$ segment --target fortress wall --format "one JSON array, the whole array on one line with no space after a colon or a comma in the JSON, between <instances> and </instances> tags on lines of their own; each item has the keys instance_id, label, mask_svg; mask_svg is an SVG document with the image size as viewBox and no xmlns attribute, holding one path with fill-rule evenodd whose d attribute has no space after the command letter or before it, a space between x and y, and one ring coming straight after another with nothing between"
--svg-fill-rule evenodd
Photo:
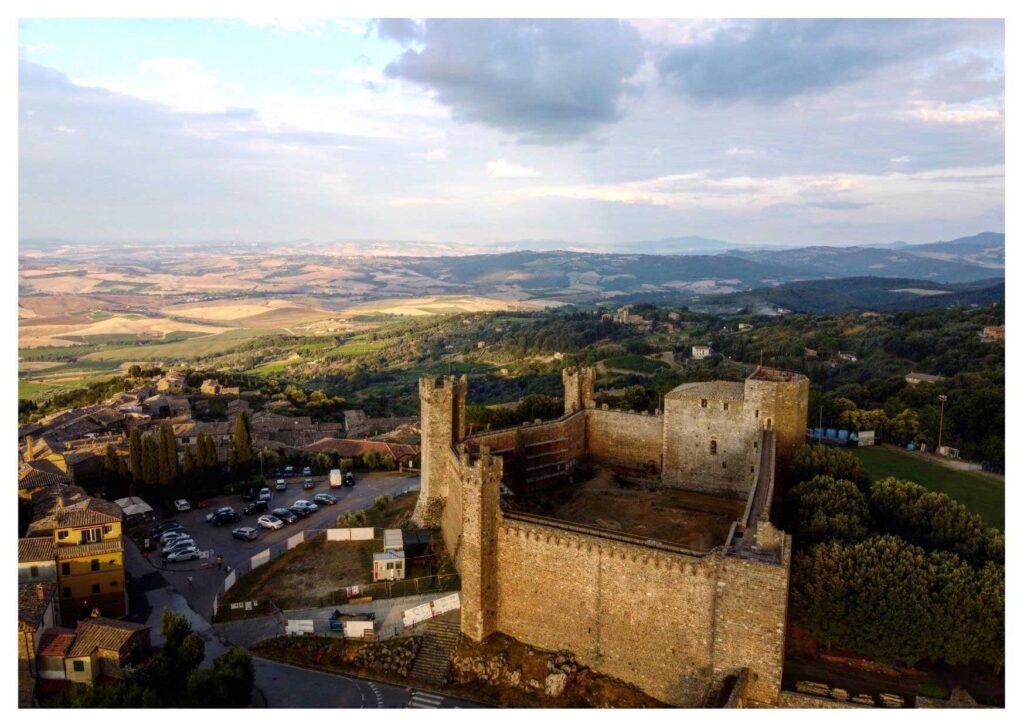
<instances>
[{"instance_id":1,"label":"fortress wall","mask_svg":"<svg viewBox=\"0 0 1024 727\"><path fill-rule=\"evenodd\" d=\"M748 379L745 383L746 397L749 401L748 407L755 406L760 409L761 425L767 427L767 418L771 417L771 427L776 434L776 447L780 463L784 466L805 440L808 412L809 380L802 376L793 381L763 381Z\"/></svg>"},{"instance_id":2,"label":"fortress wall","mask_svg":"<svg viewBox=\"0 0 1024 727\"><path fill-rule=\"evenodd\" d=\"M459 486L460 478L460 464L458 456L453 449L449 448L445 460L444 476L447 482L456 484L447 488L447 495L444 502L444 507L441 513L440 526L445 547L457 570L461 571L461 543L463 527L463 488Z\"/></svg>"},{"instance_id":3,"label":"fortress wall","mask_svg":"<svg viewBox=\"0 0 1024 727\"><path fill-rule=\"evenodd\" d=\"M586 452L596 461L607 464L616 464L641 469L652 463L661 470L663 416L659 415L648 415L622 411L598 409L586 409Z\"/></svg>"},{"instance_id":4,"label":"fortress wall","mask_svg":"<svg viewBox=\"0 0 1024 727\"><path fill-rule=\"evenodd\" d=\"M781 564L764 563L756 560L730 557L722 559L716 590L716 617L713 661L717 670L726 671L746 666L757 676L747 686L746 700L775 706L781 687L785 641L791 549L791 538L783 535Z\"/></svg>"},{"instance_id":5,"label":"fortress wall","mask_svg":"<svg viewBox=\"0 0 1024 727\"><path fill-rule=\"evenodd\" d=\"M664 454L663 480L666 485L745 498L754 480L759 456L755 443L759 442L759 427L753 411L744 401L709 399L707 407L701 407L699 399L665 397L663 450ZM716 441L716 452L711 454L711 442Z\"/></svg>"},{"instance_id":6,"label":"fortress wall","mask_svg":"<svg viewBox=\"0 0 1024 727\"><path fill-rule=\"evenodd\" d=\"M657 698L677 705L694 706L702 700L709 681L711 652L713 575L717 558L705 558L665 552L503 517L498 529L497 630L522 641L550 650L569 649L582 661L600 672L631 682Z\"/></svg>"}]
</instances>

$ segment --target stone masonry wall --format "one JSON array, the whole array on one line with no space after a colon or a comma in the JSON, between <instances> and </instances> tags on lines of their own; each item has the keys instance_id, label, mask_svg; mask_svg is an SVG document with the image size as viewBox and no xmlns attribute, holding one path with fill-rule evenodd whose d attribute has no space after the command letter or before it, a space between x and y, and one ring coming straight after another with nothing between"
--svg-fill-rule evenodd
<instances>
[{"instance_id":1,"label":"stone masonry wall","mask_svg":"<svg viewBox=\"0 0 1024 727\"><path fill-rule=\"evenodd\" d=\"M607 464L615 464L641 469L652 463L660 472L662 448L662 416L603 409L586 409L586 453L596 461Z\"/></svg>"},{"instance_id":2,"label":"stone masonry wall","mask_svg":"<svg viewBox=\"0 0 1024 727\"><path fill-rule=\"evenodd\" d=\"M706 399L708 405L702 408L700 399L665 397L663 452L664 459L663 484L675 487L745 497L749 491L755 475L758 458L759 427L753 411L749 411L743 400ZM716 446L712 453L712 440Z\"/></svg>"},{"instance_id":3,"label":"stone masonry wall","mask_svg":"<svg viewBox=\"0 0 1024 727\"><path fill-rule=\"evenodd\" d=\"M666 553L654 554L651 549L505 518L498 530L497 631L548 650L570 650L584 663L599 671L634 684L655 697L682 706L699 705L707 688L711 654L713 567L706 559Z\"/></svg>"},{"instance_id":4,"label":"stone masonry wall","mask_svg":"<svg viewBox=\"0 0 1024 727\"><path fill-rule=\"evenodd\" d=\"M791 549L791 537L784 536L780 563L765 563L757 560L732 557L721 559L721 567L716 585L715 610L714 664L717 671L744 666L749 668L753 677L746 691L746 701L775 705L781 687L786 625Z\"/></svg>"}]
</instances>

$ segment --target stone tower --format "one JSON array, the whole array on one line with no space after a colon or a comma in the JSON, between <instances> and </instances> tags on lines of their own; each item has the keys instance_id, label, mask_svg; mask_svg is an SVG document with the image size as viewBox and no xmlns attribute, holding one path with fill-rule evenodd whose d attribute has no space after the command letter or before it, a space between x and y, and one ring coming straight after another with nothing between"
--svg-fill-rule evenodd
<instances>
[{"instance_id":1,"label":"stone tower","mask_svg":"<svg viewBox=\"0 0 1024 727\"><path fill-rule=\"evenodd\" d=\"M486 639L497 630L497 544L500 509L499 499L503 458L491 456L489 446L480 446L479 456L471 458L469 453L461 452L459 463L459 484L462 489L462 536L459 558L461 585L461 629L464 634L477 641Z\"/></svg>"},{"instance_id":2,"label":"stone tower","mask_svg":"<svg viewBox=\"0 0 1024 727\"><path fill-rule=\"evenodd\" d=\"M579 367L571 366L563 369L562 374L564 390L564 413L569 414L586 408L589 402L593 401L596 370L592 367Z\"/></svg>"},{"instance_id":3,"label":"stone tower","mask_svg":"<svg viewBox=\"0 0 1024 727\"><path fill-rule=\"evenodd\" d=\"M447 492L446 469L450 449L465 438L465 408L468 383L466 375L460 376L422 377L419 382L421 405L421 484L420 493L413 516L413 522L419 527L438 527Z\"/></svg>"},{"instance_id":4,"label":"stone tower","mask_svg":"<svg viewBox=\"0 0 1024 727\"><path fill-rule=\"evenodd\" d=\"M806 376L793 372L759 366L745 381L745 409L752 409L756 415L759 428L773 430L775 434L776 459L784 466L805 441L808 409L809 381Z\"/></svg>"}]
</instances>

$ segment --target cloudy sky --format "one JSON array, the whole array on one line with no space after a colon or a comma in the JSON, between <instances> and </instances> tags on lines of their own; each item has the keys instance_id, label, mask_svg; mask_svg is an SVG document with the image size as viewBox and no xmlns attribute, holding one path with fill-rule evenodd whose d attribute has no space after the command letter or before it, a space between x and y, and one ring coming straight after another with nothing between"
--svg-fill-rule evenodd
<instances>
[{"instance_id":1,"label":"cloudy sky","mask_svg":"<svg viewBox=\"0 0 1024 727\"><path fill-rule=\"evenodd\" d=\"M403 239L479 244L531 238L608 244L693 234L745 243L856 243L948 239L1004 226L1004 37L1002 21L636 21L349 20L265 21L28 20L20 24L20 234L22 238L198 240Z\"/></svg>"}]
</instances>

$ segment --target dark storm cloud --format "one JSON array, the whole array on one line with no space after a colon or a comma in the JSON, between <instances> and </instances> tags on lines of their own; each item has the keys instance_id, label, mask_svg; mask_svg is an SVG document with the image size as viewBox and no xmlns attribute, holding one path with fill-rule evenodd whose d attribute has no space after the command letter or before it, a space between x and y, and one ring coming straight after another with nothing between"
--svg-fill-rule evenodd
<instances>
[{"instance_id":1,"label":"dark storm cloud","mask_svg":"<svg viewBox=\"0 0 1024 727\"><path fill-rule=\"evenodd\" d=\"M994 24L1001 30L1001 21L853 20L766 20L720 28L708 41L678 46L666 52L657 64L661 78L671 89L691 98L708 101L746 99L768 103L780 101L803 93L822 90L861 78L884 67L903 61L939 55L959 42L991 36Z\"/></svg>"},{"instance_id":2,"label":"dark storm cloud","mask_svg":"<svg viewBox=\"0 0 1024 727\"><path fill-rule=\"evenodd\" d=\"M622 116L621 99L629 89L627 80L638 69L643 57L643 44L638 32L628 23L615 20L427 20L423 30L422 49L409 49L386 68L387 75L416 83L435 91L438 101L450 108L455 119L480 123L517 134L525 141L544 143L583 135L604 124L618 120Z\"/></svg>"}]
</instances>

